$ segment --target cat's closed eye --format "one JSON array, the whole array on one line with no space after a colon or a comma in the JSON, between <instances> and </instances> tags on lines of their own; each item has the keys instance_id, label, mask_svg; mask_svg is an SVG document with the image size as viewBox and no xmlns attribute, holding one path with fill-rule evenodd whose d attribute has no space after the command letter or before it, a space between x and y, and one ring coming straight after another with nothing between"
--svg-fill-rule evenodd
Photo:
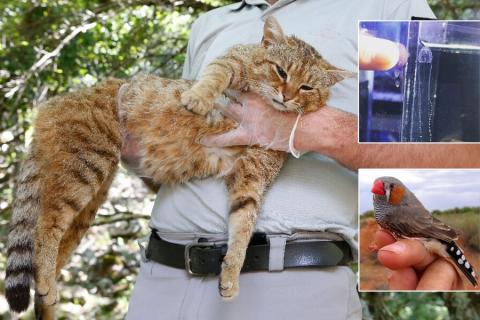
<instances>
[{"instance_id":1,"label":"cat's closed eye","mask_svg":"<svg viewBox=\"0 0 480 320\"><path fill-rule=\"evenodd\" d=\"M287 74L284 70L283 68L282 68L278 65L276 65L276 70L279 76L285 81L287 80Z\"/></svg>"},{"instance_id":2,"label":"cat's closed eye","mask_svg":"<svg viewBox=\"0 0 480 320\"><path fill-rule=\"evenodd\" d=\"M313 87L312 87L308 85L302 85L301 87L300 85L300 90L308 91L313 90Z\"/></svg>"}]
</instances>

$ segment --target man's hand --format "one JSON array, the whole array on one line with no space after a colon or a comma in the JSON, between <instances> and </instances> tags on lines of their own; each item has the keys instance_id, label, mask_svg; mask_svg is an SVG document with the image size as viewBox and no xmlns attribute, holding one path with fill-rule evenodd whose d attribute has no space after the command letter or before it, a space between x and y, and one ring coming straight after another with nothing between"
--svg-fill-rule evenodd
<instances>
[{"instance_id":1,"label":"man's hand","mask_svg":"<svg viewBox=\"0 0 480 320\"><path fill-rule=\"evenodd\" d=\"M397 241L391 234L384 230L379 230L375 236L375 242L379 248L378 255L378 259L382 265L392 270L388 279L390 290L463 290L463 285L462 280L453 265L446 260L438 256L427 251L420 241L412 239L402 239Z\"/></svg>"},{"instance_id":2,"label":"man's hand","mask_svg":"<svg viewBox=\"0 0 480 320\"><path fill-rule=\"evenodd\" d=\"M203 137L199 142L205 145L212 147L221 147L241 145L255 145L270 149L285 151L289 151L289 138L296 121L298 115L291 113L283 113L270 106L257 95L250 93L243 93L238 98L240 104L232 104L228 107L222 108L222 113L226 116L236 121L238 125L236 129L219 135Z\"/></svg>"}]
</instances>

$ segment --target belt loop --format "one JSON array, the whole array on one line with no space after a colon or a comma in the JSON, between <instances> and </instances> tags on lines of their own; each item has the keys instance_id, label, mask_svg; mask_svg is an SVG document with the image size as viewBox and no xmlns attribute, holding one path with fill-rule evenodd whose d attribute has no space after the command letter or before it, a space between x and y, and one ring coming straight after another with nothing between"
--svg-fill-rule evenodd
<instances>
[{"instance_id":1,"label":"belt loop","mask_svg":"<svg viewBox=\"0 0 480 320\"><path fill-rule=\"evenodd\" d=\"M150 261L149 260L147 257L146 249L146 245L148 246L149 237L143 237L145 238L138 239L137 242L140 248L140 252L141 260L144 262Z\"/></svg>"},{"instance_id":2,"label":"belt loop","mask_svg":"<svg viewBox=\"0 0 480 320\"><path fill-rule=\"evenodd\" d=\"M283 235L269 235L268 237L270 246L269 251L269 271L282 271L284 268L284 260L285 248L287 236Z\"/></svg>"}]
</instances>

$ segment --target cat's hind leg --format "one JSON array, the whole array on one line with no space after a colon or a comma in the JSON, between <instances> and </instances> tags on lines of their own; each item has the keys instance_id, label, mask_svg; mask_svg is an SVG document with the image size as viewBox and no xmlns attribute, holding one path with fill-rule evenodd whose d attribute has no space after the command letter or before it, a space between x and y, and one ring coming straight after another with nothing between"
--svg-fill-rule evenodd
<instances>
[{"instance_id":1,"label":"cat's hind leg","mask_svg":"<svg viewBox=\"0 0 480 320\"><path fill-rule=\"evenodd\" d=\"M74 219L69 228L62 239L60 244L56 267L56 276L59 277L61 269L65 266L73 252L77 248L86 232L95 218L98 208L105 202L114 174L112 174L107 180L107 181L97 193L93 199L89 203Z\"/></svg>"},{"instance_id":2,"label":"cat's hind leg","mask_svg":"<svg viewBox=\"0 0 480 320\"><path fill-rule=\"evenodd\" d=\"M105 181L108 173L114 171L118 162L118 156L112 151L112 157L99 156L92 153L76 154L61 154L54 160L50 161L46 172L50 173L42 185L42 211L39 217L36 229L35 250L35 272L36 292L41 297L44 304L49 305L55 304L57 296L56 281L57 261L62 240L77 216L82 212L93 199ZM93 161L95 155L97 159Z\"/></svg>"},{"instance_id":3,"label":"cat's hind leg","mask_svg":"<svg viewBox=\"0 0 480 320\"><path fill-rule=\"evenodd\" d=\"M57 296L56 287L56 267L60 243L66 232L70 227L74 219L88 203L92 196L88 186L77 186L76 190L70 186L69 189L62 192L54 192L49 188L47 183L43 197L43 205L42 212L39 218L36 230L35 267L36 293L41 297L44 304L49 305L55 304Z\"/></svg>"},{"instance_id":4,"label":"cat's hind leg","mask_svg":"<svg viewBox=\"0 0 480 320\"><path fill-rule=\"evenodd\" d=\"M73 252L77 247L81 241L84 235L89 228L94 219L98 209L106 199L108 191L112 181L114 174L111 174L111 176L98 192L94 198L88 204L73 220L71 224L64 234L60 243L56 266L56 279L58 280L61 270L65 265ZM41 298L37 295L35 298L35 314L37 320L54 320L55 305L50 305L44 304Z\"/></svg>"},{"instance_id":5,"label":"cat's hind leg","mask_svg":"<svg viewBox=\"0 0 480 320\"><path fill-rule=\"evenodd\" d=\"M223 260L219 282L219 287L220 295L227 300L232 299L239 293L239 278L241 269L243 265L248 245L255 226L261 203L266 189L278 174L285 158L286 153L274 151L269 151L257 148L250 148L246 150L246 155L238 158L235 163L230 175L225 178L230 200L230 211L228 231L229 235L227 253Z\"/></svg>"}]
</instances>

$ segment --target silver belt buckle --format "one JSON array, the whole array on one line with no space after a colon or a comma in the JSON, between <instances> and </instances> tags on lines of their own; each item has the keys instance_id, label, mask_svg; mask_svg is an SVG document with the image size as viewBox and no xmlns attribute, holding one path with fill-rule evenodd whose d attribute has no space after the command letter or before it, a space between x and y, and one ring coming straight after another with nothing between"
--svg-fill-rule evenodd
<instances>
[{"instance_id":1,"label":"silver belt buckle","mask_svg":"<svg viewBox=\"0 0 480 320\"><path fill-rule=\"evenodd\" d=\"M190 257L190 249L193 247L214 247L216 243L212 242L201 242L199 243L192 243L185 245L184 257L185 263L185 268L188 274L192 276L204 276L205 274L200 273L196 273L192 271L190 263L191 262Z\"/></svg>"}]
</instances>

